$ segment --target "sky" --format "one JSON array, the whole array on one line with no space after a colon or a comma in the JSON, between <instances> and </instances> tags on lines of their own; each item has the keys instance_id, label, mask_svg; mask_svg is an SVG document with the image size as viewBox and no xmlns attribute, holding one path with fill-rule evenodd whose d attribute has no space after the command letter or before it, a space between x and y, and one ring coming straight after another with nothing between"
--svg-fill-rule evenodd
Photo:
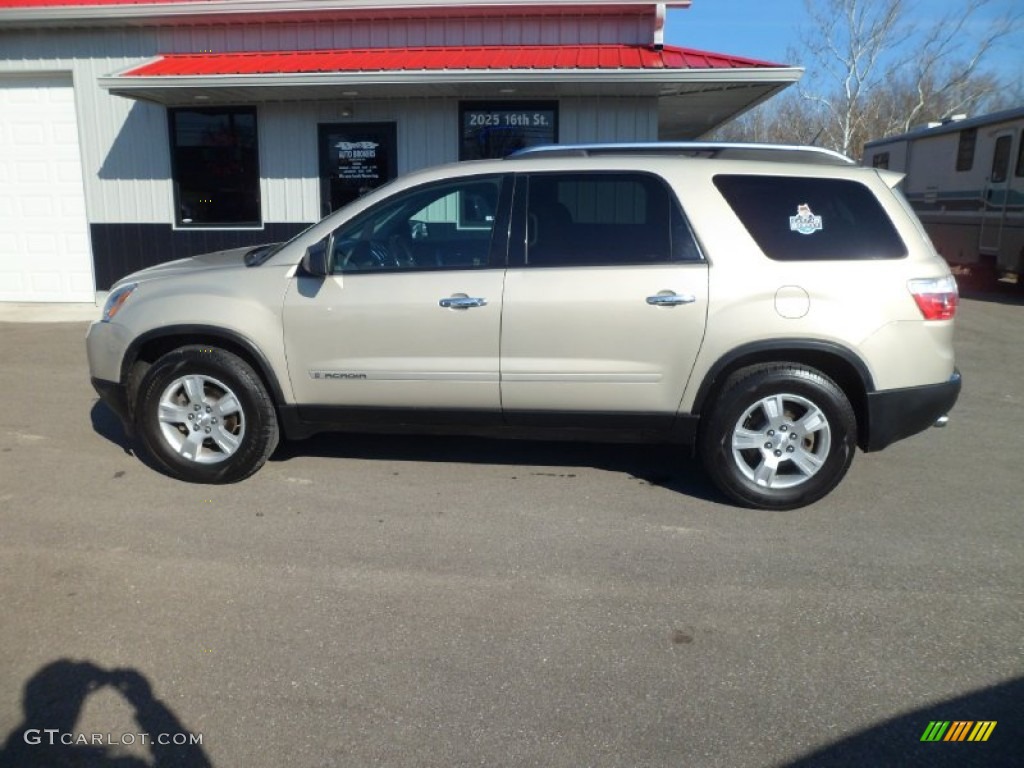
<instances>
[{"instance_id":1,"label":"sky","mask_svg":"<svg viewBox=\"0 0 1024 768\"><path fill-rule=\"evenodd\" d=\"M803 0L693 0L691 8L669 11L666 29L666 44L732 54L788 65L803 66L809 62L792 59L787 49L800 47L796 29L802 26L805 9ZM1024 25L1020 25L1012 40L1006 40L991 60L992 67L1008 77L1024 82ZM914 18L925 25L931 20L963 8L964 0L916 0ZM994 0L979 20L1008 12L1024 13L1024 4L1019 0Z\"/></svg>"}]
</instances>

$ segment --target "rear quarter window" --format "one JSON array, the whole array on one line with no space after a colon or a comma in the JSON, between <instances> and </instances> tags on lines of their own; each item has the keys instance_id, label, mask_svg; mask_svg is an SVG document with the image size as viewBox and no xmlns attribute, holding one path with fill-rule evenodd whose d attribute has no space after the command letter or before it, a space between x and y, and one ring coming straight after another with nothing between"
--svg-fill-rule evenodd
<instances>
[{"instance_id":1,"label":"rear quarter window","mask_svg":"<svg viewBox=\"0 0 1024 768\"><path fill-rule=\"evenodd\" d=\"M906 257L907 250L890 219L869 188L858 182L841 179L740 175L718 175L714 177L715 185L763 252L770 259L782 261L892 259Z\"/></svg>"}]
</instances>

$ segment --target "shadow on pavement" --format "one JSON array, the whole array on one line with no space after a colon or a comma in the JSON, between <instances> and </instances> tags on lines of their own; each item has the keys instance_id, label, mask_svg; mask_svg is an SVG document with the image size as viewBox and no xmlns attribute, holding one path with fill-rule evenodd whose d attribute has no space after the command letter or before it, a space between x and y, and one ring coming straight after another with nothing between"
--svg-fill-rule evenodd
<instances>
[{"instance_id":1,"label":"shadow on pavement","mask_svg":"<svg viewBox=\"0 0 1024 768\"><path fill-rule=\"evenodd\" d=\"M121 448L124 453L135 458L149 469L167 477L172 477L165 468L161 466L148 455L145 450L139 450L138 445L132 438L128 436L118 416L101 400L96 400L90 412L90 416L93 429L96 434Z\"/></svg>"},{"instance_id":2,"label":"shadow on pavement","mask_svg":"<svg viewBox=\"0 0 1024 768\"><path fill-rule=\"evenodd\" d=\"M573 467L590 467L629 475L643 483L704 500L724 502L694 459L689 458L685 446L492 439L476 437L463 437L342 433L325 433L301 441L282 441L270 459L278 463L305 456L347 459L456 463L559 468L562 473ZM153 471L169 476L167 471L150 459L144 451L138 451L116 415L100 400L96 400L90 413L93 429L98 435L120 447L125 453L134 456Z\"/></svg>"},{"instance_id":3,"label":"shadow on pavement","mask_svg":"<svg viewBox=\"0 0 1024 768\"><path fill-rule=\"evenodd\" d=\"M200 744L191 743L194 738L170 709L153 695L150 684L142 674L132 669L106 670L92 663L61 659L42 667L26 682L23 697L24 721L10 733L0 752L0 768L24 768L30 766L87 766L91 768L210 768L211 764ZM118 692L132 709L138 731L119 733L113 730L106 734L80 734L74 729L88 696L108 686ZM123 754L129 735L136 746L142 743L141 734L147 734L145 748L149 761Z\"/></svg>"},{"instance_id":4,"label":"shadow on pavement","mask_svg":"<svg viewBox=\"0 0 1024 768\"><path fill-rule=\"evenodd\" d=\"M544 441L472 437L424 436L342 433L319 434L306 440L282 443L271 458L271 462L281 462L304 456L311 456L346 459L454 463L551 468L561 474L569 473L575 467L588 467L628 475L640 482L704 500L725 503L695 460L689 458L686 447L669 445Z\"/></svg>"},{"instance_id":5,"label":"shadow on pavement","mask_svg":"<svg viewBox=\"0 0 1024 768\"><path fill-rule=\"evenodd\" d=\"M1005 683L983 689L896 717L786 764L779 768L846 768L850 766L898 766L908 768L999 768L1022 765L1024 748L1024 678L1018 678ZM995 721L996 725L986 742L952 741L921 742L922 737L932 721L950 722L963 721ZM951 726L945 734L954 733Z\"/></svg>"},{"instance_id":6,"label":"shadow on pavement","mask_svg":"<svg viewBox=\"0 0 1024 768\"><path fill-rule=\"evenodd\" d=\"M93 429L100 436L117 445L126 453L130 455L135 455L133 443L126 433L118 416L101 400L96 400L90 412L90 417Z\"/></svg>"},{"instance_id":7,"label":"shadow on pavement","mask_svg":"<svg viewBox=\"0 0 1024 768\"><path fill-rule=\"evenodd\" d=\"M961 290L961 298L990 303L995 303L1009 305L1024 306L1024 289L1013 286L1000 290L975 290L967 288Z\"/></svg>"}]
</instances>

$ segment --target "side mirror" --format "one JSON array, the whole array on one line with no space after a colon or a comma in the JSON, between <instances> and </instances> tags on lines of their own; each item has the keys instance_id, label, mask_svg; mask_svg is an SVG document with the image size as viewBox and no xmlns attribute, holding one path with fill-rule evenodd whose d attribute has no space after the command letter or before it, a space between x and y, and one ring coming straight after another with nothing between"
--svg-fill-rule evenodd
<instances>
[{"instance_id":1,"label":"side mirror","mask_svg":"<svg viewBox=\"0 0 1024 768\"><path fill-rule=\"evenodd\" d=\"M316 277L325 277L331 274L330 255L330 246L331 236L329 235L308 248L301 261L301 267L306 274Z\"/></svg>"}]
</instances>

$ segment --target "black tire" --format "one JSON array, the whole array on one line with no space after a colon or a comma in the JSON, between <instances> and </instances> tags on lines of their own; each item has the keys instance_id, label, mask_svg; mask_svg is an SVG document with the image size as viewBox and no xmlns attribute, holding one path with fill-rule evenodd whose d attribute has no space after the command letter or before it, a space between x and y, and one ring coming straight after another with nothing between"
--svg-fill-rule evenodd
<instances>
[{"instance_id":1,"label":"black tire","mask_svg":"<svg viewBox=\"0 0 1024 768\"><path fill-rule=\"evenodd\" d=\"M232 353L214 347L186 346L164 355L149 368L139 386L134 412L136 430L148 454L173 477L190 482L216 484L237 482L255 473L266 461L278 443L279 431L275 409L263 383L250 365Z\"/></svg>"},{"instance_id":2,"label":"black tire","mask_svg":"<svg viewBox=\"0 0 1024 768\"><path fill-rule=\"evenodd\" d=\"M741 505L760 509L785 510L808 505L822 498L835 488L849 469L856 449L857 424L854 412L846 395L832 380L817 370L796 364L772 364L741 369L726 381L701 428L699 447L703 463L714 484L728 497Z\"/></svg>"}]
</instances>

